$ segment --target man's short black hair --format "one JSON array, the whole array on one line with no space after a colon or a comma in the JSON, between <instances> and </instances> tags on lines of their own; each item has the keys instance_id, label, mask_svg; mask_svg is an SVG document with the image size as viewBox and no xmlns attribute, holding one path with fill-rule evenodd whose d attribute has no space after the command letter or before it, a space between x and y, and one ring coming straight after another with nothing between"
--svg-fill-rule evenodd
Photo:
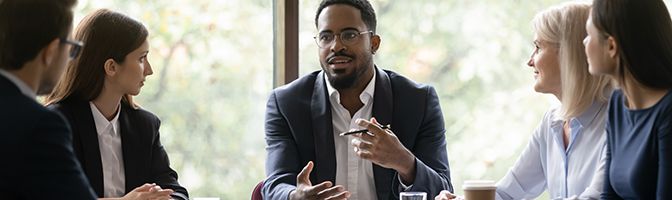
<instances>
[{"instance_id":1,"label":"man's short black hair","mask_svg":"<svg viewBox=\"0 0 672 200\"><path fill-rule=\"evenodd\" d=\"M35 58L40 51L55 39L63 38L64 40L69 35L72 24L73 16L72 8L75 4L77 0L0 0L0 68L7 70L18 70L27 62Z\"/></svg>"},{"instance_id":2,"label":"man's short black hair","mask_svg":"<svg viewBox=\"0 0 672 200\"><path fill-rule=\"evenodd\" d=\"M363 21L369 30L375 33L376 31L376 26L377 22L375 12L372 6L368 0L323 0L320 4L316 13L315 18L315 24L317 27L318 18L323 9L330 5L339 4L343 4L355 7L359 10Z\"/></svg>"}]
</instances>

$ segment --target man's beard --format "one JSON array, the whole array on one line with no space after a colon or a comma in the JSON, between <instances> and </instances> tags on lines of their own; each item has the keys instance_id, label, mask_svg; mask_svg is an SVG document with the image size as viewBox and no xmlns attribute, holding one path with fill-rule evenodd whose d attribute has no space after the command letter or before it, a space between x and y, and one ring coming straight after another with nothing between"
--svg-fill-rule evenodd
<instances>
[{"instance_id":1,"label":"man's beard","mask_svg":"<svg viewBox=\"0 0 672 200\"><path fill-rule=\"evenodd\" d=\"M372 64L371 56L363 59L367 62L361 64L361 65L355 67L355 71L347 75L342 76L337 78L338 77L329 76L328 74L327 78L331 85L331 86L337 90L347 89L351 89L359 80L361 80L364 75L368 69Z\"/></svg>"}]
</instances>

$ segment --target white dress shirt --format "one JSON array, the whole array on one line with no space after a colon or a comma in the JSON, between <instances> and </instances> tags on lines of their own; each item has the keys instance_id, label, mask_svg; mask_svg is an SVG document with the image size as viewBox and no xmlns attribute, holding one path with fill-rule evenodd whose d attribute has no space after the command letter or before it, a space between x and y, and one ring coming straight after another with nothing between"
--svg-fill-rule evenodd
<instances>
[{"instance_id":1,"label":"white dress shirt","mask_svg":"<svg viewBox=\"0 0 672 200\"><path fill-rule=\"evenodd\" d=\"M101 155L103 177L104 197L122 197L125 193L125 177L123 156L121 146L120 127L118 119L121 107L118 107L116 115L113 119L108 121L105 117L92 102L89 102L95 123L98 138L99 148Z\"/></svg>"},{"instance_id":2,"label":"white dress shirt","mask_svg":"<svg viewBox=\"0 0 672 200\"><path fill-rule=\"evenodd\" d=\"M8 79L18 87L21 92L22 93L32 99L36 99L36 91L34 91L24 82L17 77L1 68L0 70L0 76L3 76Z\"/></svg>"},{"instance_id":3,"label":"white dress shirt","mask_svg":"<svg viewBox=\"0 0 672 200\"><path fill-rule=\"evenodd\" d=\"M497 184L497 199L531 199L535 198L548 188L551 199L577 198L582 199L598 199L603 186L605 161L606 134L605 127L607 111L607 102L603 103L595 103L579 116L570 120L569 124L571 131L567 149L565 149L563 139L563 121L557 114L558 108L554 108L547 112L527 146L514 165L508 172Z\"/></svg>"},{"instance_id":4,"label":"white dress shirt","mask_svg":"<svg viewBox=\"0 0 672 200\"><path fill-rule=\"evenodd\" d=\"M351 117L349 111L341 105L340 98L340 93L333 87L324 75L331 105L331 110L336 159L336 185L342 185L345 189L351 193L350 200L372 200L377 198L372 165L371 161L359 158L356 154L353 147L350 142L354 138L351 136L339 136L340 133L348 131L352 129L362 129L355 122L358 118L370 119L372 115L373 99L375 88L375 82L376 76L374 71L373 77L359 97L364 106L361 108Z\"/></svg>"}]
</instances>

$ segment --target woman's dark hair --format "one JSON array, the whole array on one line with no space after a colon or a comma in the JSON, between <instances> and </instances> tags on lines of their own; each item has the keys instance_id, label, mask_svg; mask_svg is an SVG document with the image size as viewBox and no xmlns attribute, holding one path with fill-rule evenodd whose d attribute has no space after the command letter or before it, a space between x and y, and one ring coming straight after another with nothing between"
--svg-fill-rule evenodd
<instances>
[{"instance_id":1,"label":"woman's dark hair","mask_svg":"<svg viewBox=\"0 0 672 200\"><path fill-rule=\"evenodd\" d=\"M617 69L616 79L623 83L626 73L632 75L636 81L650 88L665 89L672 89L672 21L663 0L595 0L593 4L592 21L596 28L607 36L612 36L618 45L619 65Z\"/></svg>"},{"instance_id":2,"label":"woman's dark hair","mask_svg":"<svg viewBox=\"0 0 672 200\"><path fill-rule=\"evenodd\" d=\"M139 22L129 17L119 13L105 9L100 9L90 14L83 19L78 26L75 35L75 39L85 43L81 54L70 63L65 74L52 93L46 100L48 105L68 100L90 101L96 98L102 91L105 75L104 64L108 59L112 59L118 63L123 63L127 55L139 47L146 41L148 34L147 29ZM125 95L122 99L131 105L134 105L129 95Z\"/></svg>"}]
</instances>

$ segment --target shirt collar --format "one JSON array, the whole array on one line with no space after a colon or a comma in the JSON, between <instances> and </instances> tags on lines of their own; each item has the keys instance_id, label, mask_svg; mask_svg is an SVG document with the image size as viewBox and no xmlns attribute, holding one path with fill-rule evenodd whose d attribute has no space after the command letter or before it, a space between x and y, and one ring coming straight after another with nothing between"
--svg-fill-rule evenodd
<instances>
[{"instance_id":1,"label":"shirt collar","mask_svg":"<svg viewBox=\"0 0 672 200\"><path fill-rule=\"evenodd\" d=\"M0 75L5 77L17 86L21 92L22 93L32 99L36 99L36 92L32 89L24 82L14 75L8 72L3 69L0 69Z\"/></svg>"},{"instance_id":2,"label":"shirt collar","mask_svg":"<svg viewBox=\"0 0 672 200\"><path fill-rule=\"evenodd\" d=\"M119 127L118 121L119 115L121 111L121 107L119 105L117 110L117 112L114 118L113 119L108 121L106 117L100 112L93 102L89 102L93 116L95 123L96 129L99 134L104 133L110 125L111 125L113 129L112 134L115 135L118 133L118 125Z\"/></svg>"},{"instance_id":3,"label":"shirt collar","mask_svg":"<svg viewBox=\"0 0 672 200\"><path fill-rule=\"evenodd\" d=\"M587 126L591 124L598 115L600 113L606 108L607 103L605 102L604 102L594 101L589 108L576 118L576 121L582 126Z\"/></svg>"},{"instance_id":4,"label":"shirt collar","mask_svg":"<svg viewBox=\"0 0 672 200\"><path fill-rule=\"evenodd\" d=\"M605 109L606 109L607 103L605 102L594 101L589 108L578 116L570 119L570 126L572 129L586 127L584 126L589 126L598 115L600 113ZM552 124L558 126L562 127L563 121L561 117L557 115L557 111L560 109L556 109L556 112L553 112L554 116Z\"/></svg>"},{"instance_id":5,"label":"shirt collar","mask_svg":"<svg viewBox=\"0 0 672 200\"><path fill-rule=\"evenodd\" d=\"M375 90L375 82L377 74L376 70L374 70L374 73L372 78L367 85L360 95L360 100L365 104L367 104L368 100L373 99L374 94ZM323 76L327 86L327 90L330 100L331 100L339 104L340 104L340 94L330 83L325 72Z\"/></svg>"}]
</instances>

